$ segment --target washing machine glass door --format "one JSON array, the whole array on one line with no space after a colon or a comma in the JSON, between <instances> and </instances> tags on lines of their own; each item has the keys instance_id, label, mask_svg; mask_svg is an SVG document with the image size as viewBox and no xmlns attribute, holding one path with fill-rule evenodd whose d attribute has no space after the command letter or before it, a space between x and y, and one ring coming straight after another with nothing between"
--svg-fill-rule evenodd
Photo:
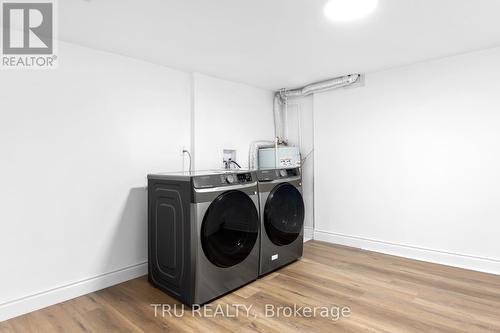
<instances>
[{"instance_id":1,"label":"washing machine glass door","mask_svg":"<svg viewBox=\"0 0 500 333\"><path fill-rule=\"evenodd\" d=\"M212 202L204 216L201 231L201 242L203 250L206 256L213 264L224 268L233 266L243 261L250 254L256 243L258 236L259 223L258 216L258 212L254 203L247 194L240 191L229 191L220 195Z\"/></svg>"},{"instance_id":2,"label":"washing machine glass door","mask_svg":"<svg viewBox=\"0 0 500 333\"><path fill-rule=\"evenodd\" d=\"M305 211L303 199L301 193L293 185L286 183L282 183L274 188L269 195L264 210L264 224L267 236L276 245L281 246L290 244L298 238L303 227Z\"/></svg>"}]
</instances>

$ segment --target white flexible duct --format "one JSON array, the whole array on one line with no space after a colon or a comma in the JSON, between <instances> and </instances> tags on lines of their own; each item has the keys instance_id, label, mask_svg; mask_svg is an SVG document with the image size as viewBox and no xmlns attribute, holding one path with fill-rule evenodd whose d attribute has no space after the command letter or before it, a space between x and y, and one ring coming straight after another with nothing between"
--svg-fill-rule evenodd
<instances>
[{"instance_id":1,"label":"white flexible duct","mask_svg":"<svg viewBox=\"0 0 500 333\"><path fill-rule=\"evenodd\" d=\"M249 168L250 170L254 170L258 169L258 155L259 149L266 148L271 148L275 147L275 142L271 141L256 141L251 144L249 152Z\"/></svg>"},{"instance_id":2,"label":"white flexible duct","mask_svg":"<svg viewBox=\"0 0 500 333\"><path fill-rule=\"evenodd\" d=\"M278 163L277 154L278 145L286 144L284 136L284 123L282 107L287 101L288 98L301 97L309 95L318 92L322 92L351 85L357 82L361 76L359 73L345 76L319 82L311 84L301 88L289 90L283 89L275 93L273 106L274 116L275 141L256 141L252 143L249 152L249 169L253 170L258 168L258 153L260 148L275 148L276 159L276 163Z\"/></svg>"},{"instance_id":3,"label":"white flexible duct","mask_svg":"<svg viewBox=\"0 0 500 333\"><path fill-rule=\"evenodd\" d=\"M281 139L280 135L284 134L284 130L283 125L284 122L282 108L283 101L280 92L276 92L274 96L273 111L274 109L274 122L275 138L279 138L278 141L279 144L283 143L283 142L279 140Z\"/></svg>"},{"instance_id":4,"label":"white flexible duct","mask_svg":"<svg viewBox=\"0 0 500 333\"><path fill-rule=\"evenodd\" d=\"M316 83L311 84L306 86L302 88L290 90L284 90L280 91L281 97L285 99L291 97L298 97L310 95L310 94L343 87L350 85L354 83L359 79L360 75L358 74L353 74L345 76L327 80Z\"/></svg>"},{"instance_id":5,"label":"white flexible duct","mask_svg":"<svg viewBox=\"0 0 500 333\"><path fill-rule=\"evenodd\" d=\"M357 82L361 76L359 73L345 76L319 82L311 84L301 88L289 90L283 89L275 93L274 104L275 136L278 144L286 144L284 136L284 131L282 109L282 105L286 103L288 98L307 96L314 93L327 91L328 90L335 89L351 85Z\"/></svg>"}]
</instances>

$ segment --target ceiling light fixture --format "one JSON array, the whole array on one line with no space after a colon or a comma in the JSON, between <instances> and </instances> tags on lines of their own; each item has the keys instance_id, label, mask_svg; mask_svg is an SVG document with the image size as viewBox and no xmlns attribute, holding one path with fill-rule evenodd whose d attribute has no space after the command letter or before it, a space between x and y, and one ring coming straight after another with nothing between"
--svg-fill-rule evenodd
<instances>
[{"instance_id":1,"label":"ceiling light fixture","mask_svg":"<svg viewBox=\"0 0 500 333\"><path fill-rule=\"evenodd\" d=\"M345 22L350 21L361 19L367 16L373 12L376 8L378 4L378 0L330 0L326 5L324 9L324 13L326 17L333 21Z\"/></svg>"}]
</instances>

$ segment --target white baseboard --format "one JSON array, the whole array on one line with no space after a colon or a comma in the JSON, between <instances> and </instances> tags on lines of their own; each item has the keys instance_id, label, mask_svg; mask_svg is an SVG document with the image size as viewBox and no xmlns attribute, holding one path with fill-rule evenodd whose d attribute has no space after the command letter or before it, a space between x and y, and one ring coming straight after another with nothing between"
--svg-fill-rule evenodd
<instances>
[{"instance_id":1,"label":"white baseboard","mask_svg":"<svg viewBox=\"0 0 500 333\"><path fill-rule=\"evenodd\" d=\"M304 227L304 242L309 241L307 240L312 240L314 236L314 229L310 227Z\"/></svg>"},{"instance_id":2,"label":"white baseboard","mask_svg":"<svg viewBox=\"0 0 500 333\"><path fill-rule=\"evenodd\" d=\"M438 250L405 245L341 234L318 230L314 230L314 239L331 243L359 248L372 251L413 259L456 267L499 275L500 275L500 260L462 254L446 252Z\"/></svg>"},{"instance_id":3,"label":"white baseboard","mask_svg":"<svg viewBox=\"0 0 500 333\"><path fill-rule=\"evenodd\" d=\"M143 262L135 265L130 266L114 271L76 282L32 295L30 295L4 303L0 304L0 321L2 321L15 317L52 305L115 285L147 274L147 262Z\"/></svg>"}]
</instances>

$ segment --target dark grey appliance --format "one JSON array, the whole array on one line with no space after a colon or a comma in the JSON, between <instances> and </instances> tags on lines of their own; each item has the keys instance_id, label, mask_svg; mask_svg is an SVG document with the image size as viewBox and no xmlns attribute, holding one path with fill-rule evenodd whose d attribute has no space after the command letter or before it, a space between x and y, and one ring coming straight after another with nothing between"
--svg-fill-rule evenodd
<instances>
[{"instance_id":1,"label":"dark grey appliance","mask_svg":"<svg viewBox=\"0 0 500 333\"><path fill-rule=\"evenodd\" d=\"M257 171L260 200L260 204L261 234L259 275L263 275L292 262L302 257L303 251L304 218L305 214L304 203L302 195L301 173L299 168L294 168L290 169L277 169L261 170Z\"/></svg>"},{"instance_id":2,"label":"dark grey appliance","mask_svg":"<svg viewBox=\"0 0 500 333\"><path fill-rule=\"evenodd\" d=\"M149 281L155 286L188 305L205 303L256 279L258 275L259 253L259 230L257 180L255 172L235 171L204 171L198 172L156 174L148 176L148 227Z\"/></svg>"}]
</instances>

